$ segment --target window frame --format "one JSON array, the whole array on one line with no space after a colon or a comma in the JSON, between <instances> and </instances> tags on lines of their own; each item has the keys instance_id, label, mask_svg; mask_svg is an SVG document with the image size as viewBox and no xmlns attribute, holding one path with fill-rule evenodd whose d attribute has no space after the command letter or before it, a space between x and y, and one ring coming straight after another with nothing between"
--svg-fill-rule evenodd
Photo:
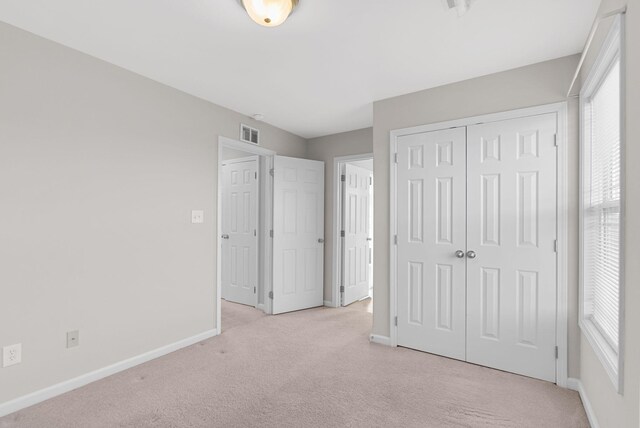
<instances>
[{"instance_id":1,"label":"window frame","mask_svg":"<svg viewBox=\"0 0 640 428\"><path fill-rule=\"evenodd\" d=\"M624 314L625 232L625 161L625 67L623 31L624 23L623 16L618 16L613 23L602 47L580 93L580 157L579 248L579 289L580 293L579 312L579 326L600 361L618 393L623 394ZM591 104L592 97L596 94L616 63L620 63L620 204L619 259L618 346L616 350L595 322L591 319L586 307L589 303L586 299L585 285L584 246L584 229L586 208L585 201L585 185L588 179L587 173L590 160L591 134L586 131L591 116L587 111Z\"/></svg>"}]
</instances>

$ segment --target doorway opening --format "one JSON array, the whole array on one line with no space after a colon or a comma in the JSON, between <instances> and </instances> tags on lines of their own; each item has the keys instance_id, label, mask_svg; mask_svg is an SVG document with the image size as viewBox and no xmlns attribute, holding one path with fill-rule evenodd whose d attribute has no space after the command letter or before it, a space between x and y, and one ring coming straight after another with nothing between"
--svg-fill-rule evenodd
<instances>
[{"instance_id":1,"label":"doorway opening","mask_svg":"<svg viewBox=\"0 0 640 428\"><path fill-rule=\"evenodd\" d=\"M272 247L269 234L272 228L273 182L270 172L273 166L275 152L255 145L220 137L218 151L218 281L217 325L221 332L223 306L221 300L225 300L225 306L237 304L253 307L267 314L272 313L272 303L270 299L272 271L271 267Z\"/></svg>"},{"instance_id":2,"label":"doorway opening","mask_svg":"<svg viewBox=\"0 0 640 428\"><path fill-rule=\"evenodd\" d=\"M333 298L332 302L334 307L357 306L372 313L373 287L373 253L374 249L373 230L373 154L368 154L338 157L334 161L334 207L334 241Z\"/></svg>"},{"instance_id":3,"label":"doorway opening","mask_svg":"<svg viewBox=\"0 0 640 428\"><path fill-rule=\"evenodd\" d=\"M324 162L276 155L275 151L219 136L218 167L217 306L217 327L221 332L223 299L227 308L238 305L254 307L268 314L278 314L323 306L324 191ZM241 312L251 317L251 311L229 311L235 313Z\"/></svg>"}]
</instances>

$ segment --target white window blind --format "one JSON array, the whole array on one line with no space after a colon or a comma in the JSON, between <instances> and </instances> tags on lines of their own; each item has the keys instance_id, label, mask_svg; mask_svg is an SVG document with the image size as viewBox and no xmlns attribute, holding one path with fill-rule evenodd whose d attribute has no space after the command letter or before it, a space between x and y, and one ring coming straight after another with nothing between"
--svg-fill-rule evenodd
<instances>
[{"instance_id":1,"label":"white window blind","mask_svg":"<svg viewBox=\"0 0 640 428\"><path fill-rule=\"evenodd\" d=\"M623 39L624 15L618 15L615 19L580 92L581 116L581 181L580 198L581 237L580 327L584 336L599 359L618 392L623 394L623 366L622 351L624 347L622 332L624 301L624 185L624 166L623 162L625 142L623 128L624 106Z\"/></svg>"},{"instance_id":2,"label":"white window blind","mask_svg":"<svg viewBox=\"0 0 640 428\"><path fill-rule=\"evenodd\" d=\"M586 118L584 132L588 133L587 137L588 165L582 165L589 174L585 174L584 193L583 235L584 245L584 316L590 318L613 349L617 351L619 344L620 263L621 190L620 99L620 62L618 58L608 70L600 85L592 94L585 107Z\"/></svg>"}]
</instances>

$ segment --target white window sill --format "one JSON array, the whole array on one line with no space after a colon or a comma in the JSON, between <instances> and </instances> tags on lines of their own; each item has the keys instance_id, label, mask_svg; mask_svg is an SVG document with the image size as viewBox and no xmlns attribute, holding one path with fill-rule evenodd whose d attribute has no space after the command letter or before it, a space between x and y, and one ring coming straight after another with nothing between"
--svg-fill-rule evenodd
<instances>
[{"instance_id":1,"label":"white window sill","mask_svg":"<svg viewBox=\"0 0 640 428\"><path fill-rule=\"evenodd\" d=\"M580 327L582 332L587 339L590 345L599 359L613 384L616 391L622 395L619 366L619 354L608 342L590 318L585 318L580 321Z\"/></svg>"}]
</instances>

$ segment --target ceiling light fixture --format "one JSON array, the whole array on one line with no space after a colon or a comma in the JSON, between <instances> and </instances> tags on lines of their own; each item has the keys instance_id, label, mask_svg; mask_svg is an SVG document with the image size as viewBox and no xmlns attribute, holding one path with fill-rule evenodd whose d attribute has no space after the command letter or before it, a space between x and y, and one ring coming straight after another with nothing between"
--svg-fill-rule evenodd
<instances>
[{"instance_id":1,"label":"ceiling light fixture","mask_svg":"<svg viewBox=\"0 0 640 428\"><path fill-rule=\"evenodd\" d=\"M447 9L456 9L459 17L460 17L467 13L470 8L472 3L475 0L443 0Z\"/></svg>"},{"instance_id":2,"label":"ceiling light fixture","mask_svg":"<svg viewBox=\"0 0 640 428\"><path fill-rule=\"evenodd\" d=\"M287 19L299 2L299 0L239 0L253 21L260 25L268 27L274 27L282 24Z\"/></svg>"}]
</instances>

